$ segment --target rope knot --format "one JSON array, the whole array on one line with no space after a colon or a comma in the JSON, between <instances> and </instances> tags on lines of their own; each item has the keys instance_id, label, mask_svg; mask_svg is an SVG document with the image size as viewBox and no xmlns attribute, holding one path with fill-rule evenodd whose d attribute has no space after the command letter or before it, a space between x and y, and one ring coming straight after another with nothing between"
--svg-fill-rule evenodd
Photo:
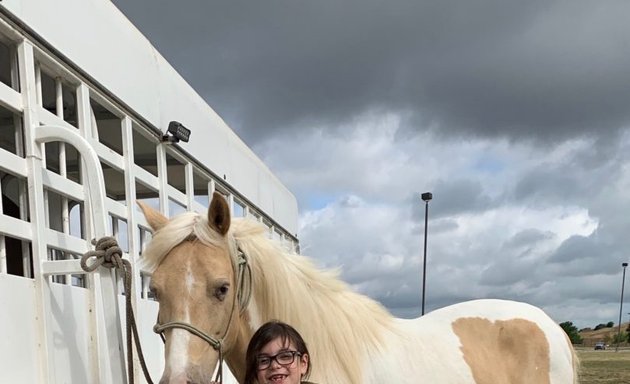
<instances>
[{"instance_id":1,"label":"rope knot","mask_svg":"<svg viewBox=\"0 0 630 384\"><path fill-rule=\"evenodd\" d=\"M123 269L125 266L124 260L122 256L124 251L119 247L115 238L106 235L98 240L93 239L91 244L95 245L95 250L89 251L84 254L81 259L81 267L87 272L91 272L95 270L100 266L108 268L114 268ZM90 264L88 264L88 260L94 257L94 261Z\"/></svg>"}]
</instances>

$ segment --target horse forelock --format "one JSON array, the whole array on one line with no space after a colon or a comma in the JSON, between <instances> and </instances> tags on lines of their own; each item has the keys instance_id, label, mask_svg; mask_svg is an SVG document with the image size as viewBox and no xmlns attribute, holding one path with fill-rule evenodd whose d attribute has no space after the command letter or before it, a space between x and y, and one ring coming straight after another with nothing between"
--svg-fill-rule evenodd
<instances>
[{"instance_id":1,"label":"horse forelock","mask_svg":"<svg viewBox=\"0 0 630 384\"><path fill-rule=\"evenodd\" d=\"M196 240L208 246L222 247L226 247L234 265L236 264L234 242L230 233L227 234L228 239L220 235L209 226L207 217L203 215L193 212L186 212L174 217L163 227L154 233L152 238L143 253L140 263L141 269L146 273L152 274L160 264L175 247L183 242L190 240Z\"/></svg>"},{"instance_id":2,"label":"horse forelock","mask_svg":"<svg viewBox=\"0 0 630 384\"><path fill-rule=\"evenodd\" d=\"M246 254L252 269L253 299L249 309L257 312L250 315L251 319L263 322L275 319L289 323L297 329L306 341L312 356L314 381L323 382L355 383L362 382L362 374L365 367L360 355L379 354L386 342L382 333L391 327L392 318L382 306L365 296L353 292L345 283L338 279L338 271L318 269L309 259L283 247L279 242L268 238L265 230L259 223L237 219L232 224L234 238L240 249ZM262 324L251 324L254 329Z\"/></svg>"}]
</instances>

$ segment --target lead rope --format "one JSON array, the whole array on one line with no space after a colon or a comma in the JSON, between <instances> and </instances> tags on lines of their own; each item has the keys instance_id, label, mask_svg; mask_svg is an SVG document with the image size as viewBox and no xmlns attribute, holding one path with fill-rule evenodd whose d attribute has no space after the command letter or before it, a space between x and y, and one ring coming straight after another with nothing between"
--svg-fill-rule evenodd
<instances>
[{"instance_id":1,"label":"lead rope","mask_svg":"<svg viewBox=\"0 0 630 384\"><path fill-rule=\"evenodd\" d=\"M129 384L134 384L133 365L133 355L132 332L138 354L140 363L146 380L149 384L153 384L146 366L138 334L135 318L131 301L131 286L132 270L131 263L122 257L123 252L113 237L106 236L98 240L93 239L91 244L95 245L95 250L86 252L81 258L81 266L84 271L88 272L92 272L100 266L122 270L124 274L124 288L126 303L126 327L128 376ZM94 262L88 264L89 258L95 258Z\"/></svg>"}]
</instances>

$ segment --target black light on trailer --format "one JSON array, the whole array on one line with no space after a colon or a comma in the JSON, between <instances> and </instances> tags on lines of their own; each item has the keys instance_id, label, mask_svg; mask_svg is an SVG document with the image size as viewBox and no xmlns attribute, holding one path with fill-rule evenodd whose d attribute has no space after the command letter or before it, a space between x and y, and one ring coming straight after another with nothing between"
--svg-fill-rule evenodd
<instances>
[{"instance_id":1,"label":"black light on trailer","mask_svg":"<svg viewBox=\"0 0 630 384\"><path fill-rule=\"evenodd\" d=\"M162 138L162 142L174 143L178 143L180 140L184 142L188 142L190 137L191 131L185 127L180 123L176 121L171 121L168 127L167 132Z\"/></svg>"}]
</instances>

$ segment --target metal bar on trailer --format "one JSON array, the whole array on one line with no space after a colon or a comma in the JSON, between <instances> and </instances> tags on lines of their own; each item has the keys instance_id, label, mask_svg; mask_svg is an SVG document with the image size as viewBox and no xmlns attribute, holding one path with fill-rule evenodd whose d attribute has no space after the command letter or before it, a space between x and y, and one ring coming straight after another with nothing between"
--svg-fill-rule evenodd
<instances>
[{"instance_id":1,"label":"metal bar on trailer","mask_svg":"<svg viewBox=\"0 0 630 384\"><path fill-rule=\"evenodd\" d=\"M7 256L6 249L5 236L1 235L0 236L0 273L7 273ZM0 212L4 212L2 201L2 198L0 198ZM0 182L0 197L2 196L2 186Z\"/></svg>"},{"instance_id":2,"label":"metal bar on trailer","mask_svg":"<svg viewBox=\"0 0 630 384\"><path fill-rule=\"evenodd\" d=\"M158 189L160 206L160 210L166 217L170 216L169 210L170 210L169 204L168 187L168 179L167 181L168 173L168 167L166 159L166 153L165 144L159 143L156 148L156 151L158 167L158 183L159 187Z\"/></svg>"},{"instance_id":3,"label":"metal bar on trailer","mask_svg":"<svg viewBox=\"0 0 630 384\"><path fill-rule=\"evenodd\" d=\"M43 188L42 174L41 170L43 166L43 144L37 143L34 136L36 127L39 126L38 110L37 106L41 100L38 94L39 84L39 70L36 66L32 45L26 41L21 41L17 48L19 60L19 74L22 94L24 102L24 110L23 114L27 170L29 211L30 225L32 232L32 238L33 270L30 269L30 258L28 254L28 250L23 247L23 263L25 275L34 277L36 314L39 318L37 329L39 340L38 348L39 382L55 383L56 379L56 368L53 354L49 353L54 345L51 312L51 292L50 281L46 276L42 275L40 259L47 255L47 251L43 233L45 227L45 208L41 192Z\"/></svg>"},{"instance_id":4,"label":"metal bar on trailer","mask_svg":"<svg viewBox=\"0 0 630 384\"><path fill-rule=\"evenodd\" d=\"M192 212L194 204L194 181L193 164L186 160L185 169L185 187L187 199L187 210Z\"/></svg>"},{"instance_id":5,"label":"metal bar on trailer","mask_svg":"<svg viewBox=\"0 0 630 384\"><path fill-rule=\"evenodd\" d=\"M17 111L22 111L23 107L21 95L11 88L2 84L0 86L0 100L2 100L2 103Z\"/></svg>"},{"instance_id":6,"label":"metal bar on trailer","mask_svg":"<svg viewBox=\"0 0 630 384\"><path fill-rule=\"evenodd\" d=\"M77 88L77 115L78 127L80 136L89 141L90 137L92 120L91 118L90 91L88 87L82 82ZM97 275L92 273L84 275L86 285L90 288L89 305L90 334L97 334L99 323L96 313L97 301L98 300L96 286ZM99 346L97 338L90 338L89 347L89 356L90 366L94 367L91 371L91 378L93 382L99 382L101 374L101 367L99 355ZM88 195L82 199L84 207L82 221L85 237L90 239L95 237L93 221L96 220L87 212L90 212L90 196ZM80 161L81 180L85 180L85 176L90 171L85 161Z\"/></svg>"},{"instance_id":7,"label":"metal bar on trailer","mask_svg":"<svg viewBox=\"0 0 630 384\"><path fill-rule=\"evenodd\" d=\"M8 272L7 265L7 256L6 249L5 236L0 236L0 274L3 274Z\"/></svg>"},{"instance_id":8,"label":"metal bar on trailer","mask_svg":"<svg viewBox=\"0 0 630 384\"><path fill-rule=\"evenodd\" d=\"M42 271L44 275L54 275L77 274L84 274L86 273L82 268L80 264L80 260L76 259L66 260L42 261Z\"/></svg>"},{"instance_id":9,"label":"metal bar on trailer","mask_svg":"<svg viewBox=\"0 0 630 384\"><path fill-rule=\"evenodd\" d=\"M56 115L62 119L64 118L63 111L63 88L60 76L55 78L56 106ZM69 221L68 199L62 195L61 200L62 232L66 234L70 234ZM66 149L65 142L59 142L59 155L58 159L59 163L59 171L60 177L67 178ZM72 277L70 273L65 276L65 284L70 285L72 284ZM67 257L65 251L63 257Z\"/></svg>"}]
</instances>

